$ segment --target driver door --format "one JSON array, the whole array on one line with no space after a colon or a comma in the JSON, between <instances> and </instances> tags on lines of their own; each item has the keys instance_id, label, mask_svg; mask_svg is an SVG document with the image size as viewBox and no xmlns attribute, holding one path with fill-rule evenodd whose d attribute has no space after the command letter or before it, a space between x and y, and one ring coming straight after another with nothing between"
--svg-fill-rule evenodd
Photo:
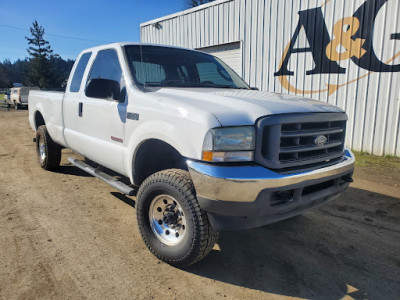
<instances>
[{"instance_id":1,"label":"driver door","mask_svg":"<svg viewBox=\"0 0 400 300\"><path fill-rule=\"evenodd\" d=\"M124 147L124 133L126 118L126 109L127 101L126 96L123 102L112 99L106 99L87 97L86 88L80 97L78 111L79 116L77 119L79 130L81 134L79 149L82 154L88 158L102 165L119 173L125 174L123 163ZM87 79L86 86L93 79L108 79L116 81L120 83L120 88L125 89L125 81L119 60L117 51L114 49L106 49L98 52L94 61Z\"/></svg>"}]
</instances>

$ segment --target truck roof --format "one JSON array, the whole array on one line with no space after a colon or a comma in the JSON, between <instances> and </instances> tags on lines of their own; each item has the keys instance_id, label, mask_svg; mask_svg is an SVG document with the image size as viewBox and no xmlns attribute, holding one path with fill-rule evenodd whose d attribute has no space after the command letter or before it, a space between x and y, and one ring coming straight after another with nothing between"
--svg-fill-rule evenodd
<instances>
[{"instance_id":1,"label":"truck roof","mask_svg":"<svg viewBox=\"0 0 400 300\"><path fill-rule=\"evenodd\" d=\"M80 54L90 51L95 52L104 49L112 47L116 48L131 45L154 46L157 47L163 47L181 49L197 52L200 52L198 51L193 49L189 49L187 48L174 46L161 44L148 43L144 43L124 42L119 42L117 43L113 43L101 45L83 50Z\"/></svg>"}]
</instances>

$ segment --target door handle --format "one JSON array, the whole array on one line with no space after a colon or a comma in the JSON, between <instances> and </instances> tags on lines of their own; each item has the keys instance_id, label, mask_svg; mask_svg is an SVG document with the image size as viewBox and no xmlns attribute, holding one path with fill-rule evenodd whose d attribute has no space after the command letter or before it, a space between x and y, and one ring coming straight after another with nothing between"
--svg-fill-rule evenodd
<instances>
[{"instance_id":1,"label":"door handle","mask_svg":"<svg viewBox=\"0 0 400 300\"><path fill-rule=\"evenodd\" d=\"M82 117L83 107L83 103L81 102L79 102L79 113L78 111L79 117Z\"/></svg>"}]
</instances>

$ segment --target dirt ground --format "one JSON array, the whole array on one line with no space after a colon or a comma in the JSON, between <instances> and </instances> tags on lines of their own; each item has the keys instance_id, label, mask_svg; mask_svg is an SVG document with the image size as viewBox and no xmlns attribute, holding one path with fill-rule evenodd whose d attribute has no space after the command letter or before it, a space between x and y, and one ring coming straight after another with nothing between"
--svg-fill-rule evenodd
<instances>
[{"instance_id":1,"label":"dirt ground","mask_svg":"<svg viewBox=\"0 0 400 300\"><path fill-rule=\"evenodd\" d=\"M294 298L329 299L400 299L400 169L361 166L355 173L355 183L339 198L320 208L291 219L257 229L239 232L221 232L218 244L209 256L194 266L180 270L159 261L146 249L138 231L135 214L135 198L126 197L96 178L87 175L67 162L67 157L74 154L68 150L63 150L62 166L55 172L44 171L37 164L32 131L28 125L28 111L2 111L0 117L0 299L66 298L117 299L286 299Z\"/></svg>"}]
</instances>

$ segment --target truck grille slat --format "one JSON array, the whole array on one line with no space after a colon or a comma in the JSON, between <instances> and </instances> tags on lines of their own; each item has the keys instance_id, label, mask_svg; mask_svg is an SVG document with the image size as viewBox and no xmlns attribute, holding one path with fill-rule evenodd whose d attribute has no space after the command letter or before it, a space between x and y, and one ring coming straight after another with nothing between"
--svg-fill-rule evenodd
<instances>
[{"instance_id":1,"label":"truck grille slat","mask_svg":"<svg viewBox=\"0 0 400 300\"><path fill-rule=\"evenodd\" d=\"M308 113L304 114L290 114L267 117L261 119L258 123L258 135L256 153L256 161L272 169L279 169L283 170L289 168L295 170L297 166L300 169L312 164L326 165L330 161L339 157L343 156L347 116L343 113Z\"/></svg>"},{"instance_id":2,"label":"truck grille slat","mask_svg":"<svg viewBox=\"0 0 400 300\"><path fill-rule=\"evenodd\" d=\"M337 133L341 133L343 132L343 128L331 128L333 129L316 131L314 130L308 130L288 131L281 131L281 137L285 138L298 137L312 136L317 134L320 135L333 134Z\"/></svg>"},{"instance_id":3,"label":"truck grille slat","mask_svg":"<svg viewBox=\"0 0 400 300\"><path fill-rule=\"evenodd\" d=\"M314 145L312 146L308 146L288 147L281 147L280 149L280 153L292 153L310 151L316 151L329 148L336 147L342 145L342 143L341 141L337 141L335 142L329 142L322 146L318 146Z\"/></svg>"}]
</instances>

